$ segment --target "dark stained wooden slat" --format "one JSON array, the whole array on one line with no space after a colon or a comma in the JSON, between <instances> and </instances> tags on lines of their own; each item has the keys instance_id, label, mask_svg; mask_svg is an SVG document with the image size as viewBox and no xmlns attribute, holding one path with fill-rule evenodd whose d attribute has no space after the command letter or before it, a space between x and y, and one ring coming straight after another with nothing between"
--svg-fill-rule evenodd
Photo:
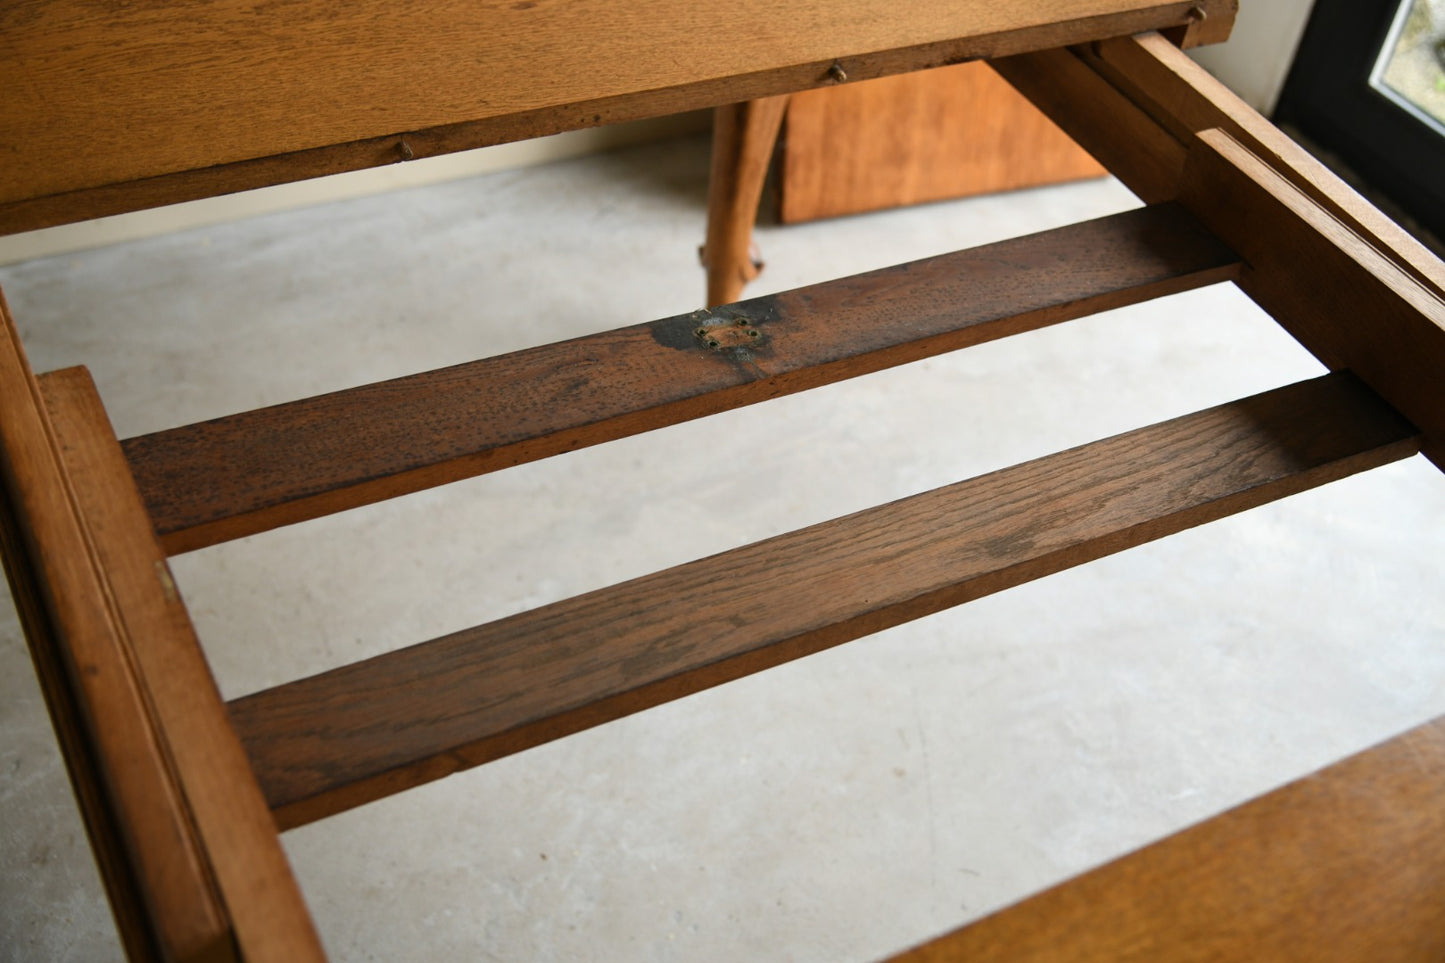
<instances>
[{"instance_id":1,"label":"dark stained wooden slat","mask_svg":"<svg viewBox=\"0 0 1445 963\"><path fill-rule=\"evenodd\" d=\"M230 703L232 717L280 826L295 826L426 781L1090 560L1417 452L1417 431L1348 374L1334 374L1108 439L257 693Z\"/></svg>"},{"instance_id":2,"label":"dark stained wooden slat","mask_svg":"<svg viewBox=\"0 0 1445 963\"><path fill-rule=\"evenodd\" d=\"M1440 719L895 958L894 963L1194 963L1198 961L1265 960L1281 963L1436 963L1445 958L1445 719Z\"/></svg>"},{"instance_id":3,"label":"dark stained wooden slat","mask_svg":"<svg viewBox=\"0 0 1445 963\"><path fill-rule=\"evenodd\" d=\"M130 439L123 445L165 547L176 553L877 370L992 339L1234 277L1238 259L1176 206L1138 210L716 309L631 327Z\"/></svg>"}]
</instances>

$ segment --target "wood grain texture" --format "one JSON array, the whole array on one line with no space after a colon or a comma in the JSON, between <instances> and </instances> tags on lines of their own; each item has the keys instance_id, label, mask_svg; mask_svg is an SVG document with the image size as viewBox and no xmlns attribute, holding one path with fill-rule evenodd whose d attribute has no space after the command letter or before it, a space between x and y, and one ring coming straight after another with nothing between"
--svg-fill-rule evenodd
<instances>
[{"instance_id":1,"label":"wood grain texture","mask_svg":"<svg viewBox=\"0 0 1445 963\"><path fill-rule=\"evenodd\" d=\"M1178 200L1243 255L1251 268L1241 274L1239 285L1328 367L1351 369L1426 431L1425 453L1438 465L1445 465L1445 266L1333 175L1218 84L1205 82L1197 69L1159 37L1141 37L997 60L997 68L1084 145L1098 152L1114 174L1144 198Z\"/></svg>"},{"instance_id":2,"label":"wood grain texture","mask_svg":"<svg viewBox=\"0 0 1445 963\"><path fill-rule=\"evenodd\" d=\"M130 439L123 445L164 545L174 553L762 400L1037 327L1233 277L1237 259L1175 207L1140 210L703 312L677 317Z\"/></svg>"},{"instance_id":3,"label":"wood grain texture","mask_svg":"<svg viewBox=\"0 0 1445 963\"><path fill-rule=\"evenodd\" d=\"M299 0L219 0L179 7L161 0L116 4L85 0L22 0L0 6L0 66L7 80L0 110L0 227L7 232L594 125L777 95L834 82L827 71L838 60L854 80L1185 24L1193 7L1206 8L1217 33L1228 34L1234 0L1043 0L1025 5L978 0L930 0L901 7L889 0L860 0L844 5L813 0L741 0L728 4L698 4L679 0L579 3L562 0L442 0L418 5L369 0L323 5Z\"/></svg>"},{"instance_id":4,"label":"wood grain texture","mask_svg":"<svg viewBox=\"0 0 1445 963\"><path fill-rule=\"evenodd\" d=\"M83 367L40 376L39 383L64 467L66 481L83 524L92 563L99 572L122 635L123 653L150 717L156 749L175 785L175 807L191 828L205 872L229 923L226 939L240 959L251 961L301 961L325 958L245 753L229 723L226 711L94 385ZM163 849L169 841L157 828L140 836L143 847ZM102 727L126 720L100 716Z\"/></svg>"},{"instance_id":5,"label":"wood grain texture","mask_svg":"<svg viewBox=\"0 0 1445 963\"><path fill-rule=\"evenodd\" d=\"M1237 284L1329 367L1350 369L1424 430L1426 455L1445 469L1445 299L1392 259L1221 129L1199 133L1191 153L1180 198L1223 236L1231 238L1249 263Z\"/></svg>"},{"instance_id":6,"label":"wood grain texture","mask_svg":"<svg viewBox=\"0 0 1445 963\"><path fill-rule=\"evenodd\" d=\"M1190 135L1216 127L1227 131L1306 194L1426 286L1445 295L1445 264L1411 235L1388 218L1341 179L1166 39L1155 33L1106 40L1081 49L1081 56L1184 143L1189 143Z\"/></svg>"},{"instance_id":7,"label":"wood grain texture","mask_svg":"<svg viewBox=\"0 0 1445 963\"><path fill-rule=\"evenodd\" d=\"M1348 375L1337 374L1233 403L869 510L235 700L230 710L280 825L291 826L1030 580L1418 451L1417 431Z\"/></svg>"},{"instance_id":8,"label":"wood grain texture","mask_svg":"<svg viewBox=\"0 0 1445 963\"><path fill-rule=\"evenodd\" d=\"M983 63L969 63L796 94L788 116L780 179L782 222L789 223L1105 175L1106 171L1026 99Z\"/></svg>"},{"instance_id":9,"label":"wood grain texture","mask_svg":"<svg viewBox=\"0 0 1445 963\"><path fill-rule=\"evenodd\" d=\"M763 265L754 262L750 248L763 187L789 97L780 96L721 106L714 111L706 239L701 256L707 272L706 306L713 307L737 301L746 283L756 278Z\"/></svg>"},{"instance_id":10,"label":"wood grain texture","mask_svg":"<svg viewBox=\"0 0 1445 963\"><path fill-rule=\"evenodd\" d=\"M71 686L57 631L47 611L44 594L7 494L0 498L0 555L33 665L89 841L127 959L137 963L161 958L155 932L147 916L147 901L126 850L126 834L108 800L104 771L89 736L81 702Z\"/></svg>"},{"instance_id":11,"label":"wood grain texture","mask_svg":"<svg viewBox=\"0 0 1445 963\"><path fill-rule=\"evenodd\" d=\"M90 837L105 841L96 855L125 945L139 959L232 959L230 924L170 762L144 684L136 676L131 651L134 640L111 595L107 572L94 553L88 528L69 484L61 448L7 310L0 298L0 461L7 505L6 563L36 665L61 744L66 748L79 799Z\"/></svg>"},{"instance_id":12,"label":"wood grain texture","mask_svg":"<svg viewBox=\"0 0 1445 963\"><path fill-rule=\"evenodd\" d=\"M1208 961L1266 960L1277 963L1435 963L1445 958L1445 720L1438 720L893 959L893 963L1204 963Z\"/></svg>"}]
</instances>

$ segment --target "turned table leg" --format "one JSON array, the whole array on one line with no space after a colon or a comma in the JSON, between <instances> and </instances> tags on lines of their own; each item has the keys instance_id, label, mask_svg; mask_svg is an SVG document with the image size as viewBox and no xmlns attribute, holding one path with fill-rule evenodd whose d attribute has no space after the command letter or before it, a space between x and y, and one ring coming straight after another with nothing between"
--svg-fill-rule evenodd
<instances>
[{"instance_id":1,"label":"turned table leg","mask_svg":"<svg viewBox=\"0 0 1445 963\"><path fill-rule=\"evenodd\" d=\"M756 277L762 265L753 261L750 255L751 238L765 176L789 97L777 96L722 106L715 109L706 242L701 253L707 272L707 305L711 307L737 300L745 284Z\"/></svg>"}]
</instances>

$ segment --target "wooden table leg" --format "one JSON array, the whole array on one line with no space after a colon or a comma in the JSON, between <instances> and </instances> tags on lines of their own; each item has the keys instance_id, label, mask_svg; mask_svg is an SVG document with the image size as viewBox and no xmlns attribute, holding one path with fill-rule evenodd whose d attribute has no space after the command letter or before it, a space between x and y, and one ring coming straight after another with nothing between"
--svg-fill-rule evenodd
<instances>
[{"instance_id":1,"label":"wooden table leg","mask_svg":"<svg viewBox=\"0 0 1445 963\"><path fill-rule=\"evenodd\" d=\"M715 109L707 233L701 258L707 270L707 305L711 307L737 300L745 284L757 276L762 264L753 262L749 249L763 183L789 97L777 96L722 106Z\"/></svg>"}]
</instances>

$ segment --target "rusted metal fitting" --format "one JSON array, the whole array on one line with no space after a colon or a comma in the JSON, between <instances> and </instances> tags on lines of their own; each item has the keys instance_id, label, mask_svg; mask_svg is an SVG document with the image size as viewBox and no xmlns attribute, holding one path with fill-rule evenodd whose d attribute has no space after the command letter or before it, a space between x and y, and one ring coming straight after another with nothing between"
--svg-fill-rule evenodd
<instances>
[{"instance_id":1,"label":"rusted metal fitting","mask_svg":"<svg viewBox=\"0 0 1445 963\"><path fill-rule=\"evenodd\" d=\"M751 347L756 346L763 338L763 334L747 318L717 318L710 323L701 325L694 330L694 334L703 345L714 351L721 351L732 348Z\"/></svg>"}]
</instances>

